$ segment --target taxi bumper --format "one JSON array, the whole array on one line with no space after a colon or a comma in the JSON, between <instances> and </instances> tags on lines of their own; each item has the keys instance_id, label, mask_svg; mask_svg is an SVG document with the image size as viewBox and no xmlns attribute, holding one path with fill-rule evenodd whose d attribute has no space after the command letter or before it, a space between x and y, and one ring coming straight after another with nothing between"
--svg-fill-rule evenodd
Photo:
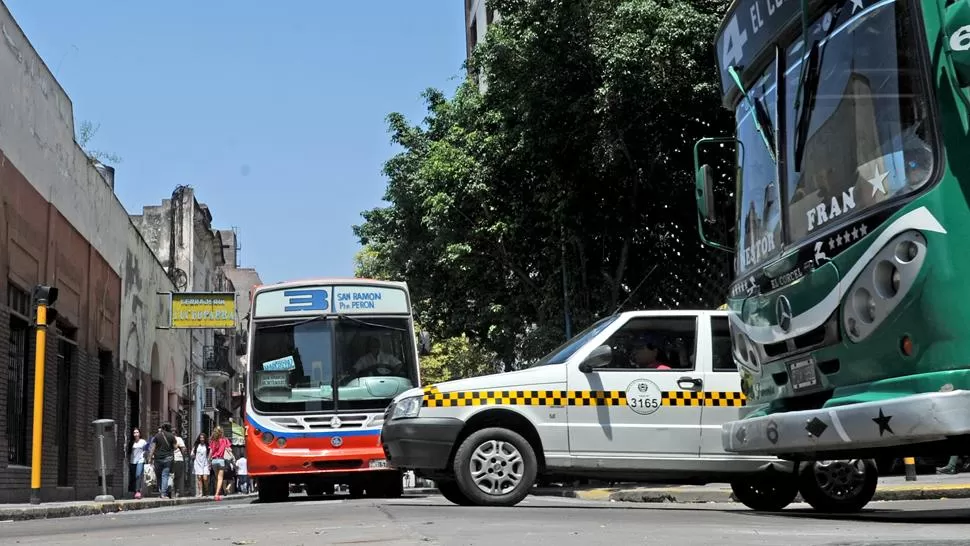
<instances>
[{"instance_id":1,"label":"taxi bumper","mask_svg":"<svg viewBox=\"0 0 970 546\"><path fill-rule=\"evenodd\" d=\"M384 423L381 434L381 441L388 464L398 469L413 470L444 470L448 465L454 444L464 424L461 420L454 418L428 418L419 417L392 420Z\"/></svg>"},{"instance_id":2,"label":"taxi bumper","mask_svg":"<svg viewBox=\"0 0 970 546\"><path fill-rule=\"evenodd\" d=\"M940 441L970 433L970 391L954 391L913 395L883 401L860 403L830 408L781 413L729 422L722 425L722 443L725 450L733 453L784 455L822 453L879 448Z\"/></svg>"}]
</instances>

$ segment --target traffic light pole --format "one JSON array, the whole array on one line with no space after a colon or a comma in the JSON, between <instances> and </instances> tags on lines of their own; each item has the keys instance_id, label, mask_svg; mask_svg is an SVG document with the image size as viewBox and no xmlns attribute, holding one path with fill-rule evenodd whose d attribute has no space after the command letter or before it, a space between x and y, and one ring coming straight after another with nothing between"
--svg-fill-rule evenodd
<instances>
[{"instance_id":1,"label":"traffic light pole","mask_svg":"<svg viewBox=\"0 0 970 546\"><path fill-rule=\"evenodd\" d=\"M34 298L37 305L36 318L35 373L32 443L31 479L31 489L30 504L40 504L43 425L46 343L48 306L53 304L57 297L57 288L40 285L34 288Z\"/></svg>"}]
</instances>

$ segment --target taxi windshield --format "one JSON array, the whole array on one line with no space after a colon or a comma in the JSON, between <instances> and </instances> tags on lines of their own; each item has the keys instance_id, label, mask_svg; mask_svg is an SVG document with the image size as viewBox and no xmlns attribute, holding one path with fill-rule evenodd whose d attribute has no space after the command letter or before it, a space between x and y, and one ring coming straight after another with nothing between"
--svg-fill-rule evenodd
<instances>
[{"instance_id":1,"label":"taxi windshield","mask_svg":"<svg viewBox=\"0 0 970 546\"><path fill-rule=\"evenodd\" d=\"M580 348L614 322L618 318L618 314L601 319L592 325L552 351L535 363L531 367L556 364L562 364Z\"/></svg>"}]
</instances>

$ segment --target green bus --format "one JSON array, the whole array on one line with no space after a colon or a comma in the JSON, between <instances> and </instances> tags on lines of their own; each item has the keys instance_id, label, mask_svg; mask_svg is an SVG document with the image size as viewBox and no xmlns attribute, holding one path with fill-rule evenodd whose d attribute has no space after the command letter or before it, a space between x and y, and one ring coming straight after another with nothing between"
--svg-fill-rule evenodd
<instances>
[{"instance_id":1,"label":"green bus","mask_svg":"<svg viewBox=\"0 0 970 546\"><path fill-rule=\"evenodd\" d=\"M959 298L970 293L970 252L961 255L959 240L970 240L970 158L959 158L970 151L970 0L735 0L724 18L715 42L724 106L735 114L735 136L700 140L695 147L696 191L701 241L734 255L734 275L728 298L733 349L747 401L742 419L723 425L722 440L727 451L743 454L769 454L796 461L863 460L929 455L966 455L970 441L970 305ZM718 218L715 179L732 179L734 241L718 241L704 234ZM700 157L708 145L733 147L734 170L703 164Z\"/></svg>"}]
</instances>

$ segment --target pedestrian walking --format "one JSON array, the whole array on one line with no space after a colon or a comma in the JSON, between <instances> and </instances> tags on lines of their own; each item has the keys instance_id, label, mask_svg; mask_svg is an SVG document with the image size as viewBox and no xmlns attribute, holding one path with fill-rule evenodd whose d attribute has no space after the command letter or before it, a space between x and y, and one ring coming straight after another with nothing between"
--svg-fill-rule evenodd
<instances>
[{"instance_id":1,"label":"pedestrian walking","mask_svg":"<svg viewBox=\"0 0 970 546\"><path fill-rule=\"evenodd\" d=\"M241 457L238 458L236 462L236 469L238 485L238 490L242 493L246 494L249 493L248 462L244 451Z\"/></svg>"},{"instance_id":2,"label":"pedestrian walking","mask_svg":"<svg viewBox=\"0 0 970 546\"><path fill-rule=\"evenodd\" d=\"M197 492L196 496L201 497L208 495L208 490L210 470L209 457L208 455L209 451L206 433L199 434L192 450L193 472L196 478L197 486Z\"/></svg>"},{"instance_id":3,"label":"pedestrian walking","mask_svg":"<svg viewBox=\"0 0 970 546\"><path fill-rule=\"evenodd\" d=\"M181 436L176 435L176 448L174 452L174 456L172 472L172 479L171 492L173 496L178 497L183 493L185 480L185 469L186 465L185 460L186 445Z\"/></svg>"},{"instance_id":4,"label":"pedestrian walking","mask_svg":"<svg viewBox=\"0 0 970 546\"><path fill-rule=\"evenodd\" d=\"M160 498L171 498L171 492L169 488L170 482L170 476L174 459L174 453L177 448L178 450L176 437L171 431L171 425L168 423L164 423L161 428L160 432L155 436L148 459L149 464L153 464L159 485Z\"/></svg>"},{"instance_id":5,"label":"pedestrian walking","mask_svg":"<svg viewBox=\"0 0 970 546\"><path fill-rule=\"evenodd\" d=\"M212 471L215 475L216 480L215 495L215 500L219 501L222 500L222 492L225 468L226 466L226 451L231 448L229 440L224 436L223 429L218 425L213 431L210 443L210 460Z\"/></svg>"},{"instance_id":6,"label":"pedestrian walking","mask_svg":"<svg viewBox=\"0 0 970 546\"><path fill-rule=\"evenodd\" d=\"M132 437L127 450L129 466L129 485L128 489L135 499L140 499L142 496L144 466L147 441L141 438L140 431L137 427L132 430Z\"/></svg>"}]
</instances>

